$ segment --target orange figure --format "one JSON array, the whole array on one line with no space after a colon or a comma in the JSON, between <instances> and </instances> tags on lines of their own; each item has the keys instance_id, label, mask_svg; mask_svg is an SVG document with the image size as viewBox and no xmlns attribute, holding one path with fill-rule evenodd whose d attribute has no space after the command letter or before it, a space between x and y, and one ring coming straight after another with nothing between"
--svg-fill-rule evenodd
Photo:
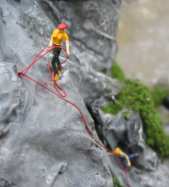
<instances>
[{"instance_id":1,"label":"orange figure","mask_svg":"<svg viewBox=\"0 0 169 187\"><path fill-rule=\"evenodd\" d=\"M66 52L69 58L70 54L70 47L69 36L65 30L69 28L67 24L65 23L61 23L53 30L49 44L49 47L53 45L54 45L58 46L53 50L53 57L51 62L52 68L52 80L59 80L61 76L62 71L62 67L60 62L59 57L61 50L61 46L62 42L65 42L66 46Z\"/></svg>"},{"instance_id":2,"label":"orange figure","mask_svg":"<svg viewBox=\"0 0 169 187\"><path fill-rule=\"evenodd\" d=\"M131 167L131 163L129 158L127 154L122 151L119 147L116 147L116 148L112 150L113 155L119 158L125 159L127 163L127 166L130 167Z\"/></svg>"}]
</instances>

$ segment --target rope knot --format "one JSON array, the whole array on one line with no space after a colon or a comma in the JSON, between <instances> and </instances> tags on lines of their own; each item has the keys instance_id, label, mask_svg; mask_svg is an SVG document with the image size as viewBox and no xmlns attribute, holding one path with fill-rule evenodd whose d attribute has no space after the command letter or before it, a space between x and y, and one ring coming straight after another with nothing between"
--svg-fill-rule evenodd
<instances>
[{"instance_id":1,"label":"rope knot","mask_svg":"<svg viewBox=\"0 0 169 187\"><path fill-rule=\"evenodd\" d=\"M20 77L21 77L25 74L22 72L17 72L17 76Z\"/></svg>"}]
</instances>

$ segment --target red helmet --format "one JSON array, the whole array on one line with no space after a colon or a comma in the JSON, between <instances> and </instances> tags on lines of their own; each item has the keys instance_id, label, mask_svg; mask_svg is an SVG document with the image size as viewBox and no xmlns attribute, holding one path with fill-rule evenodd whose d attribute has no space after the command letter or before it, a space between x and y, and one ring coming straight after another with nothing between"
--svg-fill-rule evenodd
<instances>
[{"instance_id":1,"label":"red helmet","mask_svg":"<svg viewBox=\"0 0 169 187\"><path fill-rule=\"evenodd\" d=\"M57 27L57 28L62 30L67 29L70 27L65 23L60 23Z\"/></svg>"}]
</instances>

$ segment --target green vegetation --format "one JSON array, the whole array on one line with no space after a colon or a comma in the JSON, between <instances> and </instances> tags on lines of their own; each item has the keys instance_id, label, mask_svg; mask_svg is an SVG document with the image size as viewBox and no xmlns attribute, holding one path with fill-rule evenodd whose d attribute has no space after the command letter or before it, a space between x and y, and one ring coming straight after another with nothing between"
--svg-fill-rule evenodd
<instances>
[{"instance_id":1,"label":"green vegetation","mask_svg":"<svg viewBox=\"0 0 169 187\"><path fill-rule=\"evenodd\" d=\"M123 80L123 87L116 100L115 103L110 103L103 107L102 110L109 113L115 114L124 108L131 109L131 110L139 112L142 118L145 130L146 136L146 141L148 145L158 152L160 156L164 158L169 156L169 136L164 132L160 116L157 112L155 107L154 100L156 101L156 105L161 100L162 92L157 91L151 92L149 88L141 83L140 81L134 80ZM154 93L153 97L152 93Z\"/></svg>"},{"instance_id":2,"label":"green vegetation","mask_svg":"<svg viewBox=\"0 0 169 187\"><path fill-rule=\"evenodd\" d=\"M116 176L113 176L113 183L114 187L123 187L120 182Z\"/></svg>"},{"instance_id":3,"label":"green vegetation","mask_svg":"<svg viewBox=\"0 0 169 187\"><path fill-rule=\"evenodd\" d=\"M164 84L158 84L153 87L151 93L152 91L152 95L154 102L155 106L157 106L157 107L161 104L163 99L167 96L169 96L169 88L168 88L169 86Z\"/></svg>"},{"instance_id":4,"label":"green vegetation","mask_svg":"<svg viewBox=\"0 0 169 187\"><path fill-rule=\"evenodd\" d=\"M118 102L116 99L116 103L112 103L113 102L108 103L107 105L102 107L102 111L104 111L106 113L116 114L122 109L117 103Z\"/></svg>"},{"instance_id":5,"label":"green vegetation","mask_svg":"<svg viewBox=\"0 0 169 187\"><path fill-rule=\"evenodd\" d=\"M111 70L111 73L112 77L113 77L121 81L124 81L125 79L125 75L123 71L119 65L115 62L113 62Z\"/></svg>"}]
</instances>

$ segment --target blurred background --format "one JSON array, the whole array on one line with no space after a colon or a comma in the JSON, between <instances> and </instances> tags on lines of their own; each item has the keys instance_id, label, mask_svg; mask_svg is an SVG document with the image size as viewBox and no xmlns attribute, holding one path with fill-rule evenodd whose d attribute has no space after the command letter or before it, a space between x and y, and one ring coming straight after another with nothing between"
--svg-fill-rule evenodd
<instances>
[{"instance_id":1,"label":"blurred background","mask_svg":"<svg viewBox=\"0 0 169 187\"><path fill-rule=\"evenodd\" d=\"M136 78L140 80L149 85L152 85L158 82L162 82L169 83L169 75L168 71L169 67L169 57L168 59L169 51L169 0L162 1L160 0L125 0L122 4L120 15L118 35L118 41L119 49L117 58L117 62L121 65L126 74L127 77L132 78Z\"/></svg>"}]
</instances>

